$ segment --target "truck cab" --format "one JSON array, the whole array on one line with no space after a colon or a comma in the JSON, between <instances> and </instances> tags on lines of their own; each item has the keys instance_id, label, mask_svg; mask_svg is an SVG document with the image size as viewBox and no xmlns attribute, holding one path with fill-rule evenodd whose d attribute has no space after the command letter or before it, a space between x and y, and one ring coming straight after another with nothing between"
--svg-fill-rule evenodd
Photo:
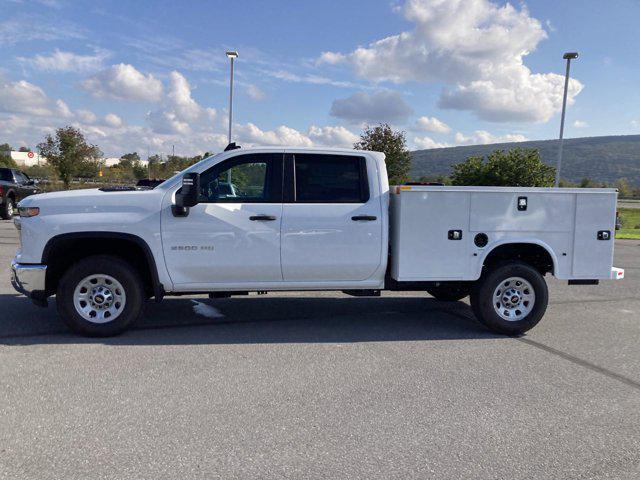
<instances>
[{"instance_id":1,"label":"truck cab","mask_svg":"<svg viewBox=\"0 0 640 480\"><path fill-rule=\"evenodd\" d=\"M148 298L191 293L207 293L220 296L254 291L313 290L338 290L355 295L378 295L383 289L427 291L440 300L458 300L470 295L476 316L492 330L515 335L535 326L545 312L548 295L543 277L547 272L568 280L595 283L601 279L622 278L623 271L612 267L616 190L599 190L584 198L584 191L472 187L410 186L389 187L383 153L338 149L263 148L230 150L203 160L151 190L112 191L96 189L31 196L20 203L21 246L12 265L13 286L42 306L55 294L60 315L74 331L90 335L118 334L138 319Z\"/></svg>"}]
</instances>

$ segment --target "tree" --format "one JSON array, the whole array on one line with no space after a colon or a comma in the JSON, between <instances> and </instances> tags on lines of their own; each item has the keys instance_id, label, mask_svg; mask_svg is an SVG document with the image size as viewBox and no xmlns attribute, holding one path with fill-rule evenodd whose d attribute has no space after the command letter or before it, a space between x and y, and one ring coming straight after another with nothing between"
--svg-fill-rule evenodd
<instances>
[{"instance_id":1,"label":"tree","mask_svg":"<svg viewBox=\"0 0 640 480\"><path fill-rule=\"evenodd\" d=\"M548 187L554 185L555 168L544 164L541 160L537 149L529 149L515 148L508 151L497 150L488 155L486 160L482 157L470 157L464 162L453 166L452 184L457 185L508 186Z\"/></svg>"},{"instance_id":2,"label":"tree","mask_svg":"<svg viewBox=\"0 0 640 480\"><path fill-rule=\"evenodd\" d=\"M631 197L633 193L632 187L630 186L628 182L625 178L621 178L616 182L615 186L618 190L619 197L626 198Z\"/></svg>"},{"instance_id":3,"label":"tree","mask_svg":"<svg viewBox=\"0 0 640 480\"><path fill-rule=\"evenodd\" d=\"M128 161L134 163L132 162L140 161L140 157L138 153L136 152L131 152L133 153L128 153L121 156L121 162L124 161Z\"/></svg>"},{"instance_id":4,"label":"tree","mask_svg":"<svg viewBox=\"0 0 640 480\"><path fill-rule=\"evenodd\" d=\"M15 162L11 157L12 147L7 143L3 143L5 144L0 144L0 167L16 168L17 166Z\"/></svg>"},{"instance_id":5,"label":"tree","mask_svg":"<svg viewBox=\"0 0 640 480\"><path fill-rule=\"evenodd\" d=\"M410 154L406 147L406 142L405 133L400 131L394 132L388 124L381 124L375 127L367 126L360 137L360 141L354 144L355 149L383 152L386 156L385 160L390 184L401 184L408 181L411 164Z\"/></svg>"},{"instance_id":6,"label":"tree","mask_svg":"<svg viewBox=\"0 0 640 480\"><path fill-rule=\"evenodd\" d=\"M70 126L56 129L55 136L47 135L44 141L37 146L41 155L47 158L48 162L55 168L66 189L68 189L72 177L81 174L88 175L92 172L97 173L97 166L96 161L103 155L98 147L87 143L84 138L83 134L77 129Z\"/></svg>"},{"instance_id":7,"label":"tree","mask_svg":"<svg viewBox=\"0 0 640 480\"><path fill-rule=\"evenodd\" d=\"M581 188L596 188L597 186L595 182L589 178L583 178L580 183L579 186Z\"/></svg>"}]
</instances>

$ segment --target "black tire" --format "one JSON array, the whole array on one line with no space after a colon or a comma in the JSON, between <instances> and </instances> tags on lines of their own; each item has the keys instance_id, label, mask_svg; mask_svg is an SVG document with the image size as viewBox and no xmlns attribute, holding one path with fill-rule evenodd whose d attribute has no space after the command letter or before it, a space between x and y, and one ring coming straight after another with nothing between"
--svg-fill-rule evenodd
<instances>
[{"instance_id":1,"label":"black tire","mask_svg":"<svg viewBox=\"0 0 640 480\"><path fill-rule=\"evenodd\" d=\"M13 218L13 214L15 203L12 197L7 197L2 205L0 209L0 217L4 220L10 220Z\"/></svg>"},{"instance_id":2,"label":"black tire","mask_svg":"<svg viewBox=\"0 0 640 480\"><path fill-rule=\"evenodd\" d=\"M438 285L434 284L426 288L428 293L439 301L457 301L469 296L471 289L471 283L463 282L440 282Z\"/></svg>"},{"instance_id":3,"label":"black tire","mask_svg":"<svg viewBox=\"0 0 640 480\"><path fill-rule=\"evenodd\" d=\"M82 335L96 337L104 337L113 336L121 333L137 321L142 314L145 302L145 296L144 285L137 270L118 257L103 255L96 255L81 260L70 267L64 274L59 283L56 298L58 313L71 330ZM84 318L77 310L74 304L74 293L76 288L83 280L92 275L108 275L120 283L126 296L122 310L114 320L96 323Z\"/></svg>"},{"instance_id":4,"label":"black tire","mask_svg":"<svg viewBox=\"0 0 640 480\"><path fill-rule=\"evenodd\" d=\"M500 264L483 274L471 291L471 303L472 309L477 319L491 330L497 333L509 335L520 335L534 327L542 319L548 304L548 292L547 285L542 274L531 266L522 262L510 262ZM495 298L494 293L501 284L511 278L522 278L532 287L535 298L529 312L520 319L507 320L497 313L500 303L500 298ZM517 313L517 307L513 307ZM501 296L505 292L500 292Z\"/></svg>"}]
</instances>

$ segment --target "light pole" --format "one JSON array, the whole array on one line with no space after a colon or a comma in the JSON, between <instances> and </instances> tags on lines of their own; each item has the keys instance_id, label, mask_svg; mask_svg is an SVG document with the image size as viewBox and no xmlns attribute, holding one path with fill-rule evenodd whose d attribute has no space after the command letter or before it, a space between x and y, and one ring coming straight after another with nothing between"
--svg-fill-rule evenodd
<instances>
[{"instance_id":1,"label":"light pole","mask_svg":"<svg viewBox=\"0 0 640 480\"><path fill-rule=\"evenodd\" d=\"M230 60L230 83L229 106L229 120L228 139L228 143L231 144L232 134L232 128L233 106L233 90L234 68L234 61L238 56L238 51L227 51L226 55Z\"/></svg>"},{"instance_id":2,"label":"light pole","mask_svg":"<svg viewBox=\"0 0 640 480\"><path fill-rule=\"evenodd\" d=\"M559 147L556 173L555 188L559 187L561 171L563 147L563 138L567 96L569 78L570 68L570 61L573 59L577 59L579 55L578 52L568 52L563 55L563 59L567 59L564 89L563 102L562 107L561 122L559 140Z\"/></svg>"}]
</instances>

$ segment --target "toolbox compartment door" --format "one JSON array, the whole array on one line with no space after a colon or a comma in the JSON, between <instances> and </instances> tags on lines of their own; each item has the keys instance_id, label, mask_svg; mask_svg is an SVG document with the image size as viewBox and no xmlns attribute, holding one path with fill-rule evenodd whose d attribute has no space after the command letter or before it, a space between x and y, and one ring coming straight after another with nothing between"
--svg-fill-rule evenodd
<instances>
[{"instance_id":1,"label":"toolbox compartment door","mask_svg":"<svg viewBox=\"0 0 640 480\"><path fill-rule=\"evenodd\" d=\"M576 195L576 214L573 256L572 277L576 279L610 279L613 260L615 225L616 193L586 193ZM609 232L610 236L608 239L598 239L598 232Z\"/></svg>"}]
</instances>

